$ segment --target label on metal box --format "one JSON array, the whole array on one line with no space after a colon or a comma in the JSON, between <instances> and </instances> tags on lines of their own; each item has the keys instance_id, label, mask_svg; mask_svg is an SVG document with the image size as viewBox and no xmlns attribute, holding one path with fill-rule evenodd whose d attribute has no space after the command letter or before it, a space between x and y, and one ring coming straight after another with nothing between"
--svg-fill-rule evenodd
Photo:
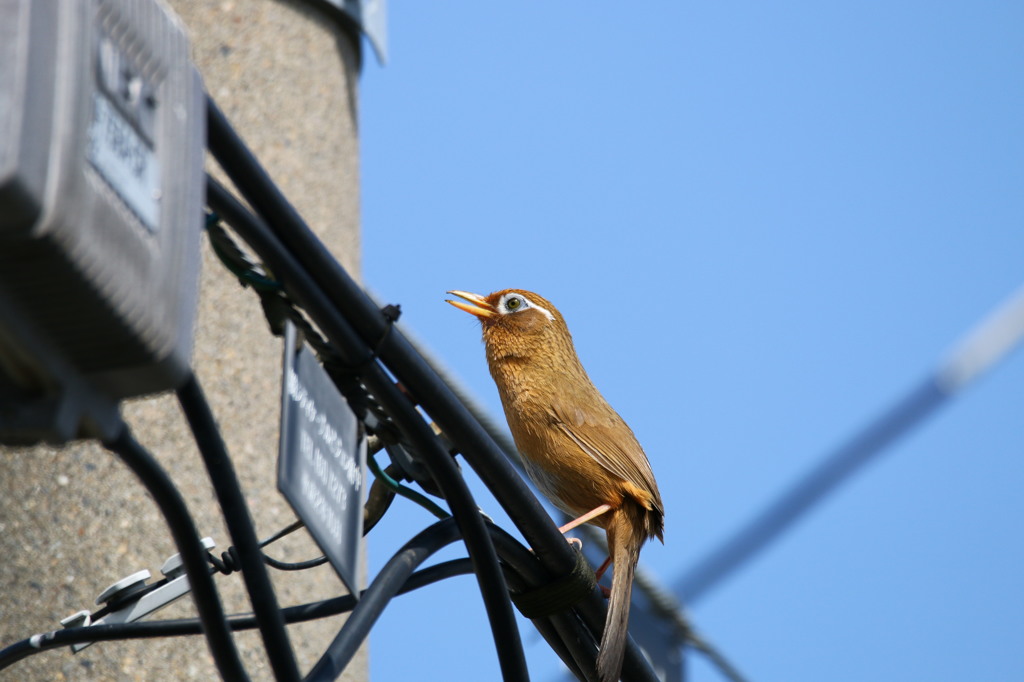
<instances>
[{"instance_id":1,"label":"label on metal box","mask_svg":"<svg viewBox=\"0 0 1024 682\"><path fill-rule=\"evenodd\" d=\"M94 95L94 115L89 131L88 158L93 166L117 194L149 230L156 231L159 225L159 209L160 171L159 162L153 150L104 94L98 93Z\"/></svg>"}]
</instances>

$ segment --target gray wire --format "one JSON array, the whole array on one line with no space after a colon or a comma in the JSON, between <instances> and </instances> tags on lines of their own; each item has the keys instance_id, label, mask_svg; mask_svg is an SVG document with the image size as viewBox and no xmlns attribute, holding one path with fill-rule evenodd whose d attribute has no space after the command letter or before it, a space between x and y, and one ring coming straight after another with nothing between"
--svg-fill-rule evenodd
<instances>
[{"instance_id":1,"label":"gray wire","mask_svg":"<svg viewBox=\"0 0 1024 682\"><path fill-rule=\"evenodd\" d=\"M969 331L928 376L878 417L823 459L694 566L678 583L677 590L689 604L702 596L746 563L800 519L818 503L893 443L933 414L964 388L1008 355L1024 338L1024 286Z\"/></svg>"}]
</instances>

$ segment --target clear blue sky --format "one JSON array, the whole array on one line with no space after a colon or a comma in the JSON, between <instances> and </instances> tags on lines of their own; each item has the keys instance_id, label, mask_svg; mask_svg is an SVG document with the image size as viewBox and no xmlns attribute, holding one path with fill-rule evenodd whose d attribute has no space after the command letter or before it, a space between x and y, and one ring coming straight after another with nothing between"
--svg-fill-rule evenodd
<instances>
[{"instance_id":1,"label":"clear blue sky","mask_svg":"<svg viewBox=\"0 0 1024 682\"><path fill-rule=\"evenodd\" d=\"M366 285L404 310L403 321L502 420L474 319L443 303L447 288L486 292L508 287L533 289L554 302L565 316L590 375L644 443L666 501L665 545L647 545L640 561L668 584L821 457L921 380L960 336L1024 280L1024 5L1013 2L713 2L609 3L392 2L389 8L391 62L380 69L369 55L361 82L364 272ZM855 478L755 561L693 607L694 623L754 681L1024 680L1024 353L1017 352ZM374 680L499 678L497 664L475 580L460 578L396 600L373 631L370 667ZM431 517L401 499L370 538L370 575ZM526 622L521 621L533 680L558 681L560 664ZM689 668L693 682L722 679L696 655ZM476 485L482 507L500 519L495 502Z\"/></svg>"}]
</instances>

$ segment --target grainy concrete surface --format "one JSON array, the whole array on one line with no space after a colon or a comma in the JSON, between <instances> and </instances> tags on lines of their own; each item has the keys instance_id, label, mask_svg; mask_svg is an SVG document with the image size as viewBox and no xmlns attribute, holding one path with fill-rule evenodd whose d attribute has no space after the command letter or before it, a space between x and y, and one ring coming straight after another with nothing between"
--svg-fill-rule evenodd
<instances>
[{"instance_id":1,"label":"grainy concrete surface","mask_svg":"<svg viewBox=\"0 0 1024 682\"><path fill-rule=\"evenodd\" d=\"M209 91L297 208L352 273L358 276L359 232L358 134L355 116L359 55L349 36L303 3L279 0L170 0L189 29L195 59ZM0 646L59 626L59 619L91 605L100 591L115 580L146 567L156 576L164 559L176 551L162 518L146 493L119 461L97 445L81 441L61 448L0 449ZM194 356L195 368L221 425L262 538L295 519L275 485L281 342L269 334L256 297L236 283L212 256L204 240L201 297ZM0 675L3 680L205 680L218 679L203 638L97 644L77 655L61 649L24 660ZM177 483L203 534L214 536L221 551L230 544L209 482L174 398L166 395L130 402L123 410L138 439L152 450ZM343 594L345 590L329 565L297 574L271 572L280 602L287 605ZM307 671L340 627L341 618L289 627L302 671ZM256 680L272 679L257 633L245 633L237 637L247 667ZM216 579L228 613L251 610L239 575ZM319 554L303 532L272 547L274 556L298 561ZM368 677L365 646L341 679L360 680ZM160 614L162 618L192 616L192 602L186 598Z\"/></svg>"}]
</instances>

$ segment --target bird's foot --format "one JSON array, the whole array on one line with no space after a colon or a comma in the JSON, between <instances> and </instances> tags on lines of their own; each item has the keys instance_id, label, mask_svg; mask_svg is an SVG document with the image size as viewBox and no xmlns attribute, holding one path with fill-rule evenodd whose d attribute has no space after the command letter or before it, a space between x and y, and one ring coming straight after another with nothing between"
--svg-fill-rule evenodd
<instances>
[{"instance_id":1,"label":"bird's foot","mask_svg":"<svg viewBox=\"0 0 1024 682\"><path fill-rule=\"evenodd\" d=\"M582 541L578 538L574 537L565 537L566 541L575 549L582 551L582 547L583 545Z\"/></svg>"}]
</instances>

